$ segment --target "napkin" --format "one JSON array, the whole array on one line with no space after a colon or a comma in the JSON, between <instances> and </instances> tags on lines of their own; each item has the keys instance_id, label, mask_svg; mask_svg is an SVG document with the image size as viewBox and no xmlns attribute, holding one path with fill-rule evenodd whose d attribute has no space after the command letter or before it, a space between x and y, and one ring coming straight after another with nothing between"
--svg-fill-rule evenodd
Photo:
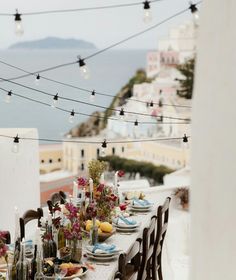
<instances>
[{"instance_id":1,"label":"napkin","mask_svg":"<svg viewBox=\"0 0 236 280\"><path fill-rule=\"evenodd\" d=\"M109 253L113 253L117 251L118 251L115 245L113 244L110 245L105 243L99 244L101 243L98 243L96 244L90 248L90 251L93 253L105 253L103 254Z\"/></svg>"},{"instance_id":2,"label":"napkin","mask_svg":"<svg viewBox=\"0 0 236 280\"><path fill-rule=\"evenodd\" d=\"M134 205L137 204L141 206L148 206L152 204L147 200L133 199L133 203Z\"/></svg>"},{"instance_id":3,"label":"napkin","mask_svg":"<svg viewBox=\"0 0 236 280\"><path fill-rule=\"evenodd\" d=\"M127 225L135 225L137 222L131 219L126 218L122 216L119 216L117 220L117 224L121 223L125 223Z\"/></svg>"}]
</instances>

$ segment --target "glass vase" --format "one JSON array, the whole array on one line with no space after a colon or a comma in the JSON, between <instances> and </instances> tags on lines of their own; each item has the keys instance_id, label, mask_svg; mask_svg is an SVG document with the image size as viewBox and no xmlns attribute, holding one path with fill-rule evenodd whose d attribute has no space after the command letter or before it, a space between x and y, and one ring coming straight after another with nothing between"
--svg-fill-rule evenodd
<instances>
[{"instance_id":1,"label":"glass vase","mask_svg":"<svg viewBox=\"0 0 236 280\"><path fill-rule=\"evenodd\" d=\"M74 262L79 263L81 261L82 253L82 240L72 240L70 244L71 244L71 261Z\"/></svg>"}]
</instances>

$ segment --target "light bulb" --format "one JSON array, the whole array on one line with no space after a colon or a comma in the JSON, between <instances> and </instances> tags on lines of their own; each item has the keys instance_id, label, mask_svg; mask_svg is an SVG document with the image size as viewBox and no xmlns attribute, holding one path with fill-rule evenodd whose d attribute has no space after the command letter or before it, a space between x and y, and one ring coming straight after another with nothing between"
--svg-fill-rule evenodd
<instances>
[{"instance_id":1,"label":"light bulb","mask_svg":"<svg viewBox=\"0 0 236 280\"><path fill-rule=\"evenodd\" d=\"M90 101L92 104L95 100L95 91L93 90L90 96Z\"/></svg>"},{"instance_id":2,"label":"light bulb","mask_svg":"<svg viewBox=\"0 0 236 280\"><path fill-rule=\"evenodd\" d=\"M11 101L12 91L9 91L5 97L5 101L6 103L10 103Z\"/></svg>"},{"instance_id":3,"label":"light bulb","mask_svg":"<svg viewBox=\"0 0 236 280\"><path fill-rule=\"evenodd\" d=\"M182 139L183 148L185 149L189 149L189 143L188 138L185 133Z\"/></svg>"},{"instance_id":4,"label":"light bulb","mask_svg":"<svg viewBox=\"0 0 236 280\"><path fill-rule=\"evenodd\" d=\"M58 93L53 97L53 101L51 105L52 108L55 108L58 102Z\"/></svg>"},{"instance_id":5,"label":"light bulb","mask_svg":"<svg viewBox=\"0 0 236 280\"><path fill-rule=\"evenodd\" d=\"M152 15L150 7L150 1L146 1L142 4L144 4L144 8L143 6L144 11L143 20L145 23L149 23L152 19Z\"/></svg>"},{"instance_id":6,"label":"light bulb","mask_svg":"<svg viewBox=\"0 0 236 280\"><path fill-rule=\"evenodd\" d=\"M12 152L15 153L19 153L19 139L18 135L15 137L14 138L12 149Z\"/></svg>"},{"instance_id":7,"label":"light bulb","mask_svg":"<svg viewBox=\"0 0 236 280\"><path fill-rule=\"evenodd\" d=\"M107 144L106 140L104 140L101 147L101 157L105 157L106 156L106 152Z\"/></svg>"},{"instance_id":8,"label":"light bulb","mask_svg":"<svg viewBox=\"0 0 236 280\"><path fill-rule=\"evenodd\" d=\"M138 123L137 119L134 123L133 133L135 138L139 138L140 134Z\"/></svg>"},{"instance_id":9,"label":"light bulb","mask_svg":"<svg viewBox=\"0 0 236 280\"><path fill-rule=\"evenodd\" d=\"M119 115L120 115L120 119L123 121L125 118L125 113L123 108L121 108Z\"/></svg>"},{"instance_id":10,"label":"light bulb","mask_svg":"<svg viewBox=\"0 0 236 280\"><path fill-rule=\"evenodd\" d=\"M69 123L74 123L74 119L75 113L73 109L70 114L69 121Z\"/></svg>"},{"instance_id":11,"label":"light bulb","mask_svg":"<svg viewBox=\"0 0 236 280\"><path fill-rule=\"evenodd\" d=\"M89 69L84 61L85 60L79 57L78 64L79 64L81 76L85 79L89 79L90 77L90 73Z\"/></svg>"},{"instance_id":12,"label":"light bulb","mask_svg":"<svg viewBox=\"0 0 236 280\"><path fill-rule=\"evenodd\" d=\"M35 78L35 85L38 86L40 82L40 78L41 78L39 74L37 74L37 76Z\"/></svg>"},{"instance_id":13,"label":"light bulb","mask_svg":"<svg viewBox=\"0 0 236 280\"><path fill-rule=\"evenodd\" d=\"M199 21L199 11L196 5L197 4L194 4L190 2L190 6L189 8L193 16L193 18L195 25L198 25Z\"/></svg>"},{"instance_id":14,"label":"light bulb","mask_svg":"<svg viewBox=\"0 0 236 280\"><path fill-rule=\"evenodd\" d=\"M15 17L15 34L18 36L22 36L24 32L21 18L21 13L20 15L16 9L16 14L14 15Z\"/></svg>"}]
</instances>

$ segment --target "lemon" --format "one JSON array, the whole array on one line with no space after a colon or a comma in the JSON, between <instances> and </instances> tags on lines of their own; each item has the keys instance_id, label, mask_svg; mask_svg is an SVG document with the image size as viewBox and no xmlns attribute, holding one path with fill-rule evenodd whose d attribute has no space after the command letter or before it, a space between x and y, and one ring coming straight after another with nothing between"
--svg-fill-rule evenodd
<instances>
[{"instance_id":1,"label":"lemon","mask_svg":"<svg viewBox=\"0 0 236 280\"><path fill-rule=\"evenodd\" d=\"M104 222L100 224L100 229L104 232L110 233L111 232L113 228L111 224L107 222Z\"/></svg>"}]
</instances>

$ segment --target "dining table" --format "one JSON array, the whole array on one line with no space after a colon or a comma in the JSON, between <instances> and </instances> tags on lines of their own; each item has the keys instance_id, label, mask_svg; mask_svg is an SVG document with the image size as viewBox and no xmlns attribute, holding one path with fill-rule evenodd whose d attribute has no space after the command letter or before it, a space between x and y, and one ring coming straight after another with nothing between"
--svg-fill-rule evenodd
<instances>
[{"instance_id":1,"label":"dining table","mask_svg":"<svg viewBox=\"0 0 236 280\"><path fill-rule=\"evenodd\" d=\"M113 235L106 240L106 244L114 244L120 251L120 253L128 253L135 242L138 238L142 238L143 229L149 226L152 216L156 215L157 211L157 207L162 204L162 201L153 201L147 197L149 201L153 203L153 206L149 212L134 212L134 215L131 217L139 223L140 221L140 226L136 231L127 233L120 232L116 231ZM91 260L94 265L94 270L89 270L85 275L80 278L86 280L113 280L115 275L118 270L118 262L119 254L117 257L112 260L108 262L98 262ZM90 262L90 260L83 259L87 262Z\"/></svg>"}]
</instances>

